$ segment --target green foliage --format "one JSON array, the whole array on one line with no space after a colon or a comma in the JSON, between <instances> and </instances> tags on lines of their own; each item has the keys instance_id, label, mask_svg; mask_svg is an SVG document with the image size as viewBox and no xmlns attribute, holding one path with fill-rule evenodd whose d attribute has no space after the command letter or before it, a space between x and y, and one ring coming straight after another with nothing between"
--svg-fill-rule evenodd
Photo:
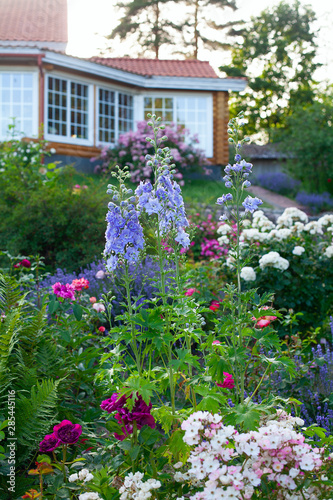
<instances>
[{"instance_id":1,"label":"green foliage","mask_svg":"<svg viewBox=\"0 0 333 500\"><path fill-rule=\"evenodd\" d=\"M0 222L0 248L8 250L11 254L38 255L45 257L46 270L54 270L59 267L70 271L77 270L93 261L101 252L104 243L106 199L101 198L100 193L97 189L91 188L79 193L73 190L74 182L73 177L75 173L74 169L68 167L58 176L57 183L37 185L33 190L26 191L23 184L15 183L15 205L11 203L12 197L7 196L8 190L0 201L0 207L2 215ZM12 185L9 192L13 193Z\"/></svg>"},{"instance_id":2,"label":"green foliage","mask_svg":"<svg viewBox=\"0 0 333 500\"><path fill-rule=\"evenodd\" d=\"M245 128L246 134L253 134L262 129L270 139L275 130L285 126L286 118L297 105L311 102L314 96L313 83L313 75L319 64L314 62L317 47L315 39L316 35L313 26L316 19L314 13L309 6L302 6L298 0L291 4L285 1L280 2L277 6L265 10L256 18L252 17L250 22L240 33L242 37L242 42L235 46L232 52L232 61L230 66L223 66L219 68L230 76L246 76L248 80L248 89L233 98L231 105L232 114L236 115L242 109L246 108L245 116L248 122Z\"/></svg>"},{"instance_id":3,"label":"green foliage","mask_svg":"<svg viewBox=\"0 0 333 500\"><path fill-rule=\"evenodd\" d=\"M51 155L46 150L46 142L40 139L28 142L17 137L19 133L16 129L15 120L9 127L10 139L0 143L0 191L8 204L14 204L19 200L23 200L27 191L38 189L41 185L56 182L58 176L61 170L55 163L49 163L46 167L43 163L43 157Z\"/></svg>"},{"instance_id":4,"label":"green foliage","mask_svg":"<svg viewBox=\"0 0 333 500\"><path fill-rule=\"evenodd\" d=\"M331 154L333 146L333 135L332 131L333 117L333 106L332 102L333 94L333 88L330 86L324 94L318 95L314 101L303 107L297 107L290 116L286 119L286 128L279 136L281 143L282 149L286 151L292 151L292 157L287 163L288 170L293 177L301 181L303 186L307 191L316 193L327 191L333 193L333 162Z\"/></svg>"}]
</instances>

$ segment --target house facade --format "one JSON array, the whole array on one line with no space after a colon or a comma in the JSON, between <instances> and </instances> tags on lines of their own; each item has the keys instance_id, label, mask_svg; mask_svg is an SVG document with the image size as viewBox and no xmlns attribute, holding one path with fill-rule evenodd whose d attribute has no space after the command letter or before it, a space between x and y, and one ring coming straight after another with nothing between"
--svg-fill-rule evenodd
<instances>
[{"instance_id":1,"label":"house facade","mask_svg":"<svg viewBox=\"0 0 333 500\"><path fill-rule=\"evenodd\" d=\"M246 79L219 78L208 62L193 60L168 60L96 57L89 59L76 58L65 53L67 41L67 6L65 0L0 0L0 140L5 140L9 125L15 117L17 129L27 137L37 137L41 131L50 148L56 149L58 155L68 158L88 159L97 155L101 146L114 145L121 134L136 128L136 122L146 119L148 112L162 117L165 123L174 123L188 129L191 135L197 134L200 147L214 164L225 164L229 157L227 132L229 91L242 91L246 85ZM40 10L36 17L36 9Z\"/></svg>"}]
</instances>

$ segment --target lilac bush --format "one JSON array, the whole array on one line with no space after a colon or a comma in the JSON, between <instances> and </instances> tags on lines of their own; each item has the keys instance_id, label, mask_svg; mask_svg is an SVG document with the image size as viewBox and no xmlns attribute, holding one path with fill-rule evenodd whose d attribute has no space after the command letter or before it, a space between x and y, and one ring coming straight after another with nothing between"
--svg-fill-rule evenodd
<instances>
[{"instance_id":1,"label":"lilac bush","mask_svg":"<svg viewBox=\"0 0 333 500\"><path fill-rule=\"evenodd\" d=\"M137 130L124 133L120 136L117 144L113 147L106 146L103 148L99 157L101 164L95 168L96 172L110 173L116 164L121 167L128 166L130 170L131 178L132 182L137 183L143 179L153 180L153 168L146 159L147 154L154 155L154 147L145 139L155 137L152 129L148 126L146 121L141 121L137 123ZM182 177L187 172L202 171L204 165L209 164L204 153L198 146L198 140L196 136L190 137L188 130L174 124L165 126L164 132L168 139L164 145L170 148L170 153L176 166L176 172L173 177L179 180L181 185L183 184ZM159 130L158 138L162 137L163 133Z\"/></svg>"}]
</instances>

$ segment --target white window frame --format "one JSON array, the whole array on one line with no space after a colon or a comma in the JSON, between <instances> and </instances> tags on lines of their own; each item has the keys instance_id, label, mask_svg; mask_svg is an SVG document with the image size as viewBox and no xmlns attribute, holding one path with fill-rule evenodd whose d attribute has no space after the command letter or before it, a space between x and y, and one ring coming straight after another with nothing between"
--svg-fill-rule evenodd
<instances>
[{"instance_id":1,"label":"white window frame","mask_svg":"<svg viewBox=\"0 0 333 500\"><path fill-rule=\"evenodd\" d=\"M32 133L31 138L38 137L39 121L38 123L39 111L39 101L38 97L39 93L39 77L38 70L33 71L26 68L20 68L18 67L14 69L11 67L2 66L0 70L1 74L5 73L14 74L32 74L33 79L32 102L32 114L31 118L32 122ZM0 131L0 141L7 140L11 137L8 135L2 136ZM31 137L24 134L17 134L16 138L25 137ZM25 104L22 101L21 105ZM19 129L17 132L21 132ZM12 100L10 104L12 105Z\"/></svg>"},{"instance_id":2,"label":"white window frame","mask_svg":"<svg viewBox=\"0 0 333 500\"><path fill-rule=\"evenodd\" d=\"M94 85L83 80L79 80L75 78L69 78L60 74L54 73L46 74L45 82L44 97L44 117L45 139L53 142L92 146L94 143ZM66 136L53 134L48 133L48 99L49 79L52 78L56 78L67 82L67 91L66 114L67 133ZM87 139L71 137L70 132L71 125L70 120L70 114L71 110L70 105L70 83L74 83L88 86L88 122L87 126L88 130L88 137Z\"/></svg>"},{"instance_id":3,"label":"white window frame","mask_svg":"<svg viewBox=\"0 0 333 500\"><path fill-rule=\"evenodd\" d=\"M197 146L199 149L203 149L207 158L213 158L213 97L211 93L204 92L200 93L196 92L191 93L185 92L178 93L174 92L164 92L153 91L149 92L146 92L141 95L142 101L141 110L142 108L142 113L140 119L144 120L144 97L163 98L173 98L173 112L174 122L177 126L177 98L190 98L194 97L206 98L207 126L207 137L206 144L199 143ZM195 132L190 130L190 136L194 136ZM200 135L199 140L200 142Z\"/></svg>"},{"instance_id":4,"label":"white window frame","mask_svg":"<svg viewBox=\"0 0 333 500\"><path fill-rule=\"evenodd\" d=\"M95 138L95 144L98 146L114 146L119 138L119 94L124 94L132 97L133 101L133 128L130 130L133 130L137 121L136 117L137 109L137 96L130 92L126 89L122 89L113 87L110 87L106 85L97 85L96 88L96 98L95 121L96 125ZM99 138L99 89L115 93L115 142L108 142L100 141ZM127 132L121 132L122 134Z\"/></svg>"}]
</instances>

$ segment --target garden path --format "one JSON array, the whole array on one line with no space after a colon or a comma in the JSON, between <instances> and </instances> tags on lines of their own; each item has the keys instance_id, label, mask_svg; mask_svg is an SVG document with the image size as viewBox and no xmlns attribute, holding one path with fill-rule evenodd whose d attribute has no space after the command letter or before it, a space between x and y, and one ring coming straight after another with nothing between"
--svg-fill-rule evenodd
<instances>
[{"instance_id":1,"label":"garden path","mask_svg":"<svg viewBox=\"0 0 333 500\"><path fill-rule=\"evenodd\" d=\"M295 207L300 209L306 212L306 208L300 204L286 197L268 190L264 188L257 186L251 186L248 190L252 195L256 196L272 206L277 209L284 209L290 207Z\"/></svg>"}]
</instances>

